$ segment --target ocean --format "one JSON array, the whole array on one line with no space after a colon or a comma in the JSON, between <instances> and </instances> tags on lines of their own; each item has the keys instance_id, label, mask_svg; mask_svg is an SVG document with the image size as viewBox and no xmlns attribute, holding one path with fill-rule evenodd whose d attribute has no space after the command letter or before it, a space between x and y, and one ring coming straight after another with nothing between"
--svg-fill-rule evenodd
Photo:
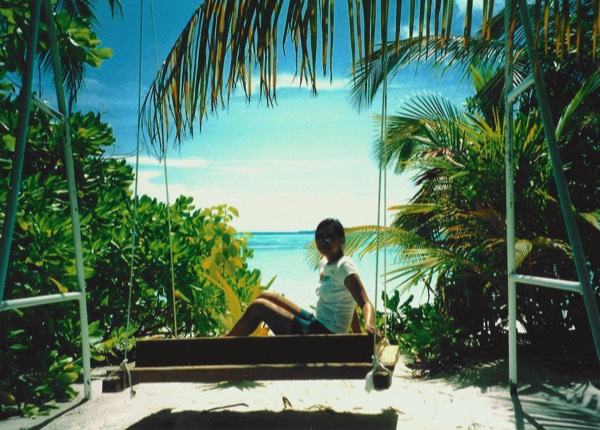
<instances>
[{"instance_id":1,"label":"ocean","mask_svg":"<svg viewBox=\"0 0 600 430\"><path fill-rule=\"evenodd\" d=\"M249 267L261 269L263 285L267 284L272 277L277 276L269 290L282 294L302 307L308 309L316 304L317 297L315 292L318 282L317 272L309 266L307 258L307 247L314 237L314 232L290 232L288 233L253 233L248 240L249 247L254 249L254 258L249 261ZM361 258L353 257L358 266L360 276L371 301L375 301L375 290L376 258L374 254ZM381 279L378 286L379 300L384 287ZM384 271L381 264L379 271L380 276ZM380 265L384 256L380 255Z\"/></svg>"}]
</instances>

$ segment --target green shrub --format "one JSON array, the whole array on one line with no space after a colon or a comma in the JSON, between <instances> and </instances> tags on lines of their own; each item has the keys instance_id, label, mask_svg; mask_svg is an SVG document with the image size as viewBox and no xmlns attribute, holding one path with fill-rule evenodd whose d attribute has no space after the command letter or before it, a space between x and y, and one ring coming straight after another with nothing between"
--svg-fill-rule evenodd
<instances>
[{"instance_id":1,"label":"green shrub","mask_svg":"<svg viewBox=\"0 0 600 430\"><path fill-rule=\"evenodd\" d=\"M249 269L247 260L253 257L245 236L238 233L230 224L238 211L225 205L211 208L196 209L191 198L181 196L170 206L142 195L137 206L136 249L133 265L131 323L127 334L127 313L131 260L134 203L130 191L134 179L132 169L125 161L104 156L115 141L109 125L102 122L100 115L75 113L69 118L78 193L92 358L95 363L114 365L120 363L126 351L134 347L135 337L159 333L170 335L174 332L169 235L173 238L173 259L178 335L218 335L229 329L232 299L243 309L262 286L260 271ZM74 249L61 144L62 127L34 108L31 114L21 191L4 299L12 299L76 291L78 286L74 260ZM0 417L16 413L29 414L44 413L52 407L51 399L64 400L73 396L71 384L81 368L71 358L81 356L79 313L76 302L65 303L3 312L0 319ZM17 124L16 105L9 95L0 98L0 137L0 216L4 215ZM171 232L168 231L167 216L169 212L172 220ZM223 279L215 282L215 273L220 273ZM223 290L224 281L230 292Z\"/></svg>"},{"instance_id":2,"label":"green shrub","mask_svg":"<svg viewBox=\"0 0 600 430\"><path fill-rule=\"evenodd\" d=\"M440 307L440 302L437 298L431 303L425 303L416 307L412 306L413 294L401 304L399 292L395 290L393 296L385 298L388 315L387 324L389 336L398 343L404 356L413 364L415 368L424 373L433 372L433 373L454 368L460 361L465 348L464 341L461 337L462 328L456 326L452 317Z\"/></svg>"}]
</instances>

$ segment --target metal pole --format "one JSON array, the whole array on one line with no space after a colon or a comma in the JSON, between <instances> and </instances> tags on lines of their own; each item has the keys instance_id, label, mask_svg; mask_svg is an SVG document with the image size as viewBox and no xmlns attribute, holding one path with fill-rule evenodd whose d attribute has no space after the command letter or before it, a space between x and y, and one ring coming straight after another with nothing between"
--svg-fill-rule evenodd
<instances>
[{"instance_id":1,"label":"metal pole","mask_svg":"<svg viewBox=\"0 0 600 430\"><path fill-rule=\"evenodd\" d=\"M510 96L513 86L513 62L512 43L510 31L512 0L506 0L504 17L505 35L505 83L504 87L505 109L505 181L506 203L507 255L508 311L508 321L509 337L508 341L509 357L509 382L511 392L516 392L517 380L517 346L516 315L517 311L516 302L516 283L511 279L515 273L515 225L514 202L514 159L513 136L513 106Z\"/></svg>"},{"instance_id":2,"label":"metal pole","mask_svg":"<svg viewBox=\"0 0 600 430\"><path fill-rule=\"evenodd\" d=\"M581 289L596 349L598 359L600 362L600 318L597 303L592 289L588 270L586 266L582 243L577 226L567 183L564 175L563 166L558 148L555 129L545 88L545 83L537 53L534 48L533 33L531 27L531 19L527 7L526 0L519 0L519 6L521 18L526 39L528 52L534 78L535 87L549 153L560 202L561 208L573 254L573 258Z\"/></svg>"},{"instance_id":3,"label":"metal pole","mask_svg":"<svg viewBox=\"0 0 600 430\"><path fill-rule=\"evenodd\" d=\"M44 5L47 21L51 55L58 106L63 116L64 137L63 146L67 179L71 218L73 229L73 235L75 252L76 268L79 289L82 295L79 300L80 308L80 317L83 367L84 379L84 394L86 399L91 399L91 377L89 340L85 284L83 258L79 217L76 186L69 126L69 114L67 108L62 77L58 47L52 7L50 0L44 0Z\"/></svg>"},{"instance_id":4,"label":"metal pole","mask_svg":"<svg viewBox=\"0 0 600 430\"><path fill-rule=\"evenodd\" d=\"M6 300L0 303L0 312L6 311L12 309L21 309L23 308L49 304L59 303L72 300L79 300L82 294L79 292L71 292L63 294L57 294L41 296L32 297L20 299Z\"/></svg>"},{"instance_id":5,"label":"metal pole","mask_svg":"<svg viewBox=\"0 0 600 430\"><path fill-rule=\"evenodd\" d=\"M0 259L0 303L3 300L14 228L22 175L30 110L30 103L32 96L32 86L35 63L36 48L38 39L41 2L37 0L31 0L31 26L26 57L26 65L23 76L23 83L19 96L19 111L18 124L14 156L4 221L2 231Z\"/></svg>"},{"instance_id":6,"label":"metal pole","mask_svg":"<svg viewBox=\"0 0 600 430\"><path fill-rule=\"evenodd\" d=\"M581 293L581 286L579 282L570 281L548 278L525 275L514 274L510 279L514 281L522 284L526 284L545 287L550 288L577 293Z\"/></svg>"}]
</instances>

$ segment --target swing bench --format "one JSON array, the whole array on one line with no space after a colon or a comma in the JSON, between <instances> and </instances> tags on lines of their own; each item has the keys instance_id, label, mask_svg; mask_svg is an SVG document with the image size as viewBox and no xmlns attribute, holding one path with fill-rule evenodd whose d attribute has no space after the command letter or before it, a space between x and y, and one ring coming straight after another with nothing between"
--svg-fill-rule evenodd
<instances>
[{"instance_id":1,"label":"swing bench","mask_svg":"<svg viewBox=\"0 0 600 430\"><path fill-rule=\"evenodd\" d=\"M374 345L373 336L365 334L330 334L326 335L291 335L207 338L143 339L137 340L135 364L127 365L127 350L122 365L124 372L121 378L128 376L130 385L155 382L213 382L255 380L366 379L376 389L390 388L392 375L399 356L399 346L386 343ZM118 391L126 387L123 379L116 378L103 380L103 391ZM377 225L380 226L380 216L382 188L382 164L380 167L379 194ZM383 96L382 111L385 125L387 97ZM167 206L170 207L168 186L165 178ZM384 94L386 90L387 70L383 61L385 74L384 83ZM131 274L129 299L128 320L131 306ZM134 248L132 245L131 270L133 274ZM175 287L172 275L173 304L175 301ZM166 149L163 156L166 177ZM166 211L170 231L170 211ZM134 199L137 203L137 181ZM377 275L375 285L375 297L377 294ZM141 143L138 138L137 154ZM382 137L386 129L382 125ZM141 79L139 84L141 93ZM377 253L377 267L379 262Z\"/></svg>"},{"instance_id":2,"label":"swing bench","mask_svg":"<svg viewBox=\"0 0 600 430\"><path fill-rule=\"evenodd\" d=\"M168 382L213 382L255 380L360 379L364 379L373 368L373 337L366 334L335 334L331 335L292 335L172 339L146 339L137 341L135 362L129 369L132 384ZM398 357L399 346L378 344L377 353L379 362L387 371L374 375L374 388L379 389L389 388L394 367ZM102 391L115 391L106 383Z\"/></svg>"}]
</instances>

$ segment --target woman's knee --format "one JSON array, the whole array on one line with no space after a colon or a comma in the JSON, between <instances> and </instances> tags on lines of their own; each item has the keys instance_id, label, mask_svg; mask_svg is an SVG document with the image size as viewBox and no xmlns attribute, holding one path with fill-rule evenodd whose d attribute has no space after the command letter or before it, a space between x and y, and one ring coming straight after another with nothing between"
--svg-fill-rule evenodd
<instances>
[{"instance_id":1,"label":"woman's knee","mask_svg":"<svg viewBox=\"0 0 600 430\"><path fill-rule=\"evenodd\" d=\"M246 313L256 316L262 316L269 307L270 301L264 298L259 295L248 307Z\"/></svg>"},{"instance_id":2,"label":"woman's knee","mask_svg":"<svg viewBox=\"0 0 600 430\"><path fill-rule=\"evenodd\" d=\"M260 300L266 300L271 302L276 301L282 297L278 294L273 292L265 291L259 294L255 300L255 301Z\"/></svg>"}]
</instances>

